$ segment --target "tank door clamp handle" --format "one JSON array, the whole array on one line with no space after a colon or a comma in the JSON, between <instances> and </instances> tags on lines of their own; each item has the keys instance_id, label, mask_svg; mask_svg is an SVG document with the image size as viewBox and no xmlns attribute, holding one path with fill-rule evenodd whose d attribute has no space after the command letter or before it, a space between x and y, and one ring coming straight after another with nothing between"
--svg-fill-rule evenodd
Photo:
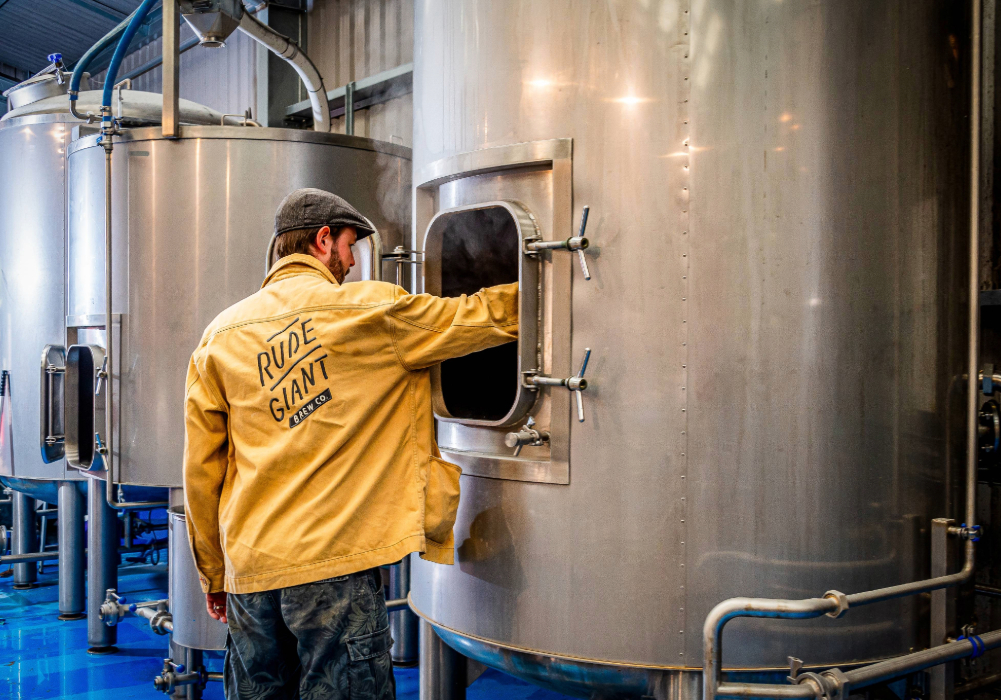
<instances>
[{"instance_id":1,"label":"tank door clamp handle","mask_svg":"<svg viewBox=\"0 0 1001 700\"><path fill-rule=\"evenodd\" d=\"M515 448L513 456L517 457L524 446L542 446L550 441L550 432L537 430L536 431L534 418L530 416L526 422L525 426L517 432L510 432L505 435L505 445L510 448Z\"/></svg>"},{"instance_id":2,"label":"tank door clamp handle","mask_svg":"<svg viewBox=\"0 0 1001 700\"><path fill-rule=\"evenodd\" d=\"M544 250L566 250L577 253L579 262L585 279L590 281L591 277L584 252L589 246L589 241L584 235L587 223L589 211L589 207L584 205L578 235L561 241L548 241L534 240L525 242L525 251L529 254L534 254Z\"/></svg>"},{"instance_id":3,"label":"tank door clamp handle","mask_svg":"<svg viewBox=\"0 0 1001 700\"><path fill-rule=\"evenodd\" d=\"M542 386L562 386L575 393L578 418L579 422L585 422L582 393L588 386L587 380L583 378L588 365L591 352L591 348L586 348L584 358L578 372L575 376L563 379L543 376L533 372L524 372L524 387L531 389L536 389Z\"/></svg>"},{"instance_id":4,"label":"tank door clamp handle","mask_svg":"<svg viewBox=\"0 0 1001 700\"><path fill-rule=\"evenodd\" d=\"M102 394L104 384L108 377L107 366L107 356L105 356L100 369L96 373L97 381L95 389L95 396Z\"/></svg>"}]
</instances>

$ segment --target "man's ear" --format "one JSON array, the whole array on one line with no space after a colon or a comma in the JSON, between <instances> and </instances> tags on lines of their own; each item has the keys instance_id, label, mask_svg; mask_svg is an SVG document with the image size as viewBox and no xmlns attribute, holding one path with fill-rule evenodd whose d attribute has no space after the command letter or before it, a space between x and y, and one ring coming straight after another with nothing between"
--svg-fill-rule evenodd
<instances>
[{"instance_id":1,"label":"man's ear","mask_svg":"<svg viewBox=\"0 0 1001 700\"><path fill-rule=\"evenodd\" d=\"M326 254L333 246L333 236L329 227L325 226L319 229L314 238L313 245L321 254Z\"/></svg>"}]
</instances>

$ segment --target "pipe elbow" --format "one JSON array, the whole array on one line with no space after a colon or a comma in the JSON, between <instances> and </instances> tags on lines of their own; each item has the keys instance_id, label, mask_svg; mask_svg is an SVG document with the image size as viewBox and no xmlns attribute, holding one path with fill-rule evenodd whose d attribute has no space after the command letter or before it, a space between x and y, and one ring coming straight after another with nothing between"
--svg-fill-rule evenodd
<instances>
[{"instance_id":1,"label":"pipe elbow","mask_svg":"<svg viewBox=\"0 0 1001 700\"><path fill-rule=\"evenodd\" d=\"M320 132L329 132L331 125L329 105L321 75L316 67L305 53L293 42L253 17L249 12L245 12L240 20L239 29L290 64L299 76L308 92L314 121L313 130Z\"/></svg>"}]
</instances>

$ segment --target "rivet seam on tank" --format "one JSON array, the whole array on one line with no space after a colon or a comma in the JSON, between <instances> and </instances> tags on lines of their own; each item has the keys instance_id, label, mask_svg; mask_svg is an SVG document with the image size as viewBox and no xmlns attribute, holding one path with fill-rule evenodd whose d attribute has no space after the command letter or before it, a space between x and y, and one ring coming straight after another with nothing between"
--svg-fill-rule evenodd
<instances>
[{"instance_id":1,"label":"rivet seam on tank","mask_svg":"<svg viewBox=\"0 0 1001 700\"><path fill-rule=\"evenodd\" d=\"M680 235L677 241L680 252L681 312L680 338L682 359L679 392L682 417L682 426L679 444L681 475L679 493L680 528L678 549L680 556L679 567L684 573L686 556L687 482L687 444L688 352L687 348L688 328L687 324L689 287L689 235L690 169L691 163L689 102L691 82L689 78L690 66L690 6L688 1L684 1L679 8L678 37L680 56L679 74L682 79L677 86L680 93L678 108L676 137L681 141L680 193L677 200L679 207L677 231ZM686 619L685 610L683 606L678 609L679 657L684 664ZM681 597L683 601L686 579L683 575L680 586Z\"/></svg>"}]
</instances>

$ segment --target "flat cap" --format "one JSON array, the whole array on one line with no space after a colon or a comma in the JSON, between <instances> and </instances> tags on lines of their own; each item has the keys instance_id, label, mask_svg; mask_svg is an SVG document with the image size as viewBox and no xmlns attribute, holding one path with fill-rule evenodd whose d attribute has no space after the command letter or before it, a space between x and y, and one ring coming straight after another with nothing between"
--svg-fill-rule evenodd
<instances>
[{"instance_id":1,"label":"flat cap","mask_svg":"<svg viewBox=\"0 0 1001 700\"><path fill-rule=\"evenodd\" d=\"M346 200L334 194L315 188L302 188L294 191L285 197L277 209L275 220L275 236L289 231L301 229L328 226L335 231L341 227L350 226L356 228L358 240L375 232L372 224Z\"/></svg>"}]
</instances>

